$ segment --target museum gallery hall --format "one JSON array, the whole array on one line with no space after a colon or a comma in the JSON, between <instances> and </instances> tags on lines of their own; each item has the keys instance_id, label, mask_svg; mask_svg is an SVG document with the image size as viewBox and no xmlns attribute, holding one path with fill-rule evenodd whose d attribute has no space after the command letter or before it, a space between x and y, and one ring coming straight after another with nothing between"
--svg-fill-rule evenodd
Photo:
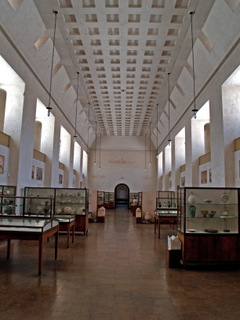
<instances>
[{"instance_id":1,"label":"museum gallery hall","mask_svg":"<svg viewBox=\"0 0 240 320\"><path fill-rule=\"evenodd\" d=\"M131 320L205 320L239 319L240 277L240 129L240 0L230 0L0 0L0 300L0 318L4 320L52 319Z\"/></svg>"}]
</instances>

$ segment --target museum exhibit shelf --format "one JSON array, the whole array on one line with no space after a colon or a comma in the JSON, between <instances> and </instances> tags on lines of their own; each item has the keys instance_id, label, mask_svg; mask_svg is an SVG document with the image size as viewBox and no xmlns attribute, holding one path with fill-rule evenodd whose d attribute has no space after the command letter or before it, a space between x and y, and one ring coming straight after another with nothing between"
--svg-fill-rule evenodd
<instances>
[{"instance_id":1,"label":"museum exhibit shelf","mask_svg":"<svg viewBox=\"0 0 240 320\"><path fill-rule=\"evenodd\" d=\"M104 207L107 209L113 209L114 207L114 192L104 192Z\"/></svg>"},{"instance_id":2,"label":"museum exhibit shelf","mask_svg":"<svg viewBox=\"0 0 240 320\"><path fill-rule=\"evenodd\" d=\"M14 186L0 185L0 194L1 198L0 205L0 212L3 212L4 208L2 208L3 201L2 203L3 200L4 202L5 197L14 196L16 196L16 187Z\"/></svg>"},{"instance_id":3,"label":"museum exhibit shelf","mask_svg":"<svg viewBox=\"0 0 240 320\"><path fill-rule=\"evenodd\" d=\"M105 199L104 195L104 191L98 191L97 194L97 209L101 207L104 207L104 203Z\"/></svg>"},{"instance_id":4,"label":"museum exhibit shelf","mask_svg":"<svg viewBox=\"0 0 240 320\"><path fill-rule=\"evenodd\" d=\"M14 186L0 185L0 195L11 196L16 196L16 187Z\"/></svg>"},{"instance_id":5,"label":"museum exhibit shelf","mask_svg":"<svg viewBox=\"0 0 240 320\"><path fill-rule=\"evenodd\" d=\"M75 232L82 232L87 235L88 231L88 225L89 193L89 189L75 188L51 188L25 187L25 196L45 196L52 197L53 201L53 215L73 215L75 218Z\"/></svg>"},{"instance_id":6,"label":"museum exhibit shelf","mask_svg":"<svg viewBox=\"0 0 240 320\"><path fill-rule=\"evenodd\" d=\"M33 197L10 196L0 196L1 206L0 215L8 215L27 216L38 217L36 216L51 217L53 214L53 204L52 206L53 198Z\"/></svg>"},{"instance_id":7,"label":"museum exhibit shelf","mask_svg":"<svg viewBox=\"0 0 240 320\"><path fill-rule=\"evenodd\" d=\"M98 208L103 207L107 209L113 209L115 206L114 196L114 192L98 191L97 196L97 209L100 209Z\"/></svg>"},{"instance_id":8,"label":"museum exhibit shelf","mask_svg":"<svg viewBox=\"0 0 240 320\"><path fill-rule=\"evenodd\" d=\"M239 188L196 188L184 187L177 190L177 230L178 236L182 243L182 262L184 266L192 264L239 264L240 260L240 246L239 223Z\"/></svg>"},{"instance_id":9,"label":"museum exhibit shelf","mask_svg":"<svg viewBox=\"0 0 240 320\"><path fill-rule=\"evenodd\" d=\"M158 238L160 238L160 225L164 223L169 223L172 228L174 229L174 224L176 224L177 218L177 200L175 196L175 192L173 191L157 191L156 203L156 207L154 217L154 233L156 233L156 228L158 228Z\"/></svg>"},{"instance_id":10,"label":"museum exhibit shelf","mask_svg":"<svg viewBox=\"0 0 240 320\"><path fill-rule=\"evenodd\" d=\"M136 209L138 208L142 209L142 192L139 192L135 193L130 193L130 208L133 214L134 217L135 215Z\"/></svg>"},{"instance_id":11,"label":"museum exhibit shelf","mask_svg":"<svg viewBox=\"0 0 240 320\"><path fill-rule=\"evenodd\" d=\"M56 219L52 218L34 218L30 217L14 216L0 216L0 239L7 240L7 257L10 258L10 245L12 239L23 240L39 240L38 267L38 274L41 275L42 271L43 243L44 239L48 239L50 236L55 235L55 261L57 258L58 238L59 232L59 223Z\"/></svg>"}]
</instances>

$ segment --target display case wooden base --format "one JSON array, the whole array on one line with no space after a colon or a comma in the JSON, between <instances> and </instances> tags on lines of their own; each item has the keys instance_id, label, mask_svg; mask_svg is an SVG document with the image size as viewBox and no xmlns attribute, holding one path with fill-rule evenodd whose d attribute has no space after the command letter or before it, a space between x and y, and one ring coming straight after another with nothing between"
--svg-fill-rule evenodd
<instances>
[{"instance_id":1,"label":"display case wooden base","mask_svg":"<svg viewBox=\"0 0 240 320\"><path fill-rule=\"evenodd\" d=\"M197 234L192 235L188 234L183 234L178 231L178 237L182 243L182 260L183 266L194 265L201 265L231 264L231 265L235 264L240 265L240 236L236 235L202 234Z\"/></svg>"},{"instance_id":2,"label":"display case wooden base","mask_svg":"<svg viewBox=\"0 0 240 320\"><path fill-rule=\"evenodd\" d=\"M83 232L84 235L87 235L88 233L88 225L89 223L88 214L84 215L75 215L75 231L78 232Z\"/></svg>"},{"instance_id":3,"label":"display case wooden base","mask_svg":"<svg viewBox=\"0 0 240 320\"><path fill-rule=\"evenodd\" d=\"M99 217L99 215L97 218L97 222L100 223L104 223L105 221L105 216L101 216Z\"/></svg>"},{"instance_id":4,"label":"display case wooden base","mask_svg":"<svg viewBox=\"0 0 240 320\"><path fill-rule=\"evenodd\" d=\"M166 263L169 268L177 268L181 267L181 260L182 254L181 250L171 250L167 249L166 254Z\"/></svg>"}]
</instances>

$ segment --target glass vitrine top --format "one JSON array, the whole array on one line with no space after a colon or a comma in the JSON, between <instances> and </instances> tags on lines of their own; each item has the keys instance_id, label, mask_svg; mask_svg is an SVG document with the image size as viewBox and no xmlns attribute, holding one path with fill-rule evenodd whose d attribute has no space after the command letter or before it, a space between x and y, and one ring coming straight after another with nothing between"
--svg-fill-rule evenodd
<instances>
[{"instance_id":1,"label":"glass vitrine top","mask_svg":"<svg viewBox=\"0 0 240 320\"><path fill-rule=\"evenodd\" d=\"M8 217L4 217L0 218L0 233L1 231L16 232L30 232L28 233L35 232L39 232L39 233L47 231L57 226L59 223L57 220L53 219L45 219L18 217L14 217L10 216Z\"/></svg>"}]
</instances>

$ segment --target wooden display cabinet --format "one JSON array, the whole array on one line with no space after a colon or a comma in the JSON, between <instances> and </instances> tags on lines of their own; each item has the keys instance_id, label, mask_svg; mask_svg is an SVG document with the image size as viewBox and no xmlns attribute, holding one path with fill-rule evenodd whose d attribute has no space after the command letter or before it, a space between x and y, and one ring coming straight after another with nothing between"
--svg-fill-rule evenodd
<instances>
[{"instance_id":1,"label":"wooden display cabinet","mask_svg":"<svg viewBox=\"0 0 240 320\"><path fill-rule=\"evenodd\" d=\"M198 265L225 264L240 264L240 245L239 222L239 188L193 188L185 187L178 189L178 215L177 219L178 227L178 236L182 243L182 260L183 266L198 264Z\"/></svg>"},{"instance_id":2,"label":"wooden display cabinet","mask_svg":"<svg viewBox=\"0 0 240 320\"><path fill-rule=\"evenodd\" d=\"M83 233L84 235L88 233L88 220L89 198L89 190L84 188L51 188L25 187L25 195L30 196L40 197L47 196L53 198L53 215L59 215L57 216L64 215L75 216L75 229L76 233L79 232Z\"/></svg>"}]
</instances>

